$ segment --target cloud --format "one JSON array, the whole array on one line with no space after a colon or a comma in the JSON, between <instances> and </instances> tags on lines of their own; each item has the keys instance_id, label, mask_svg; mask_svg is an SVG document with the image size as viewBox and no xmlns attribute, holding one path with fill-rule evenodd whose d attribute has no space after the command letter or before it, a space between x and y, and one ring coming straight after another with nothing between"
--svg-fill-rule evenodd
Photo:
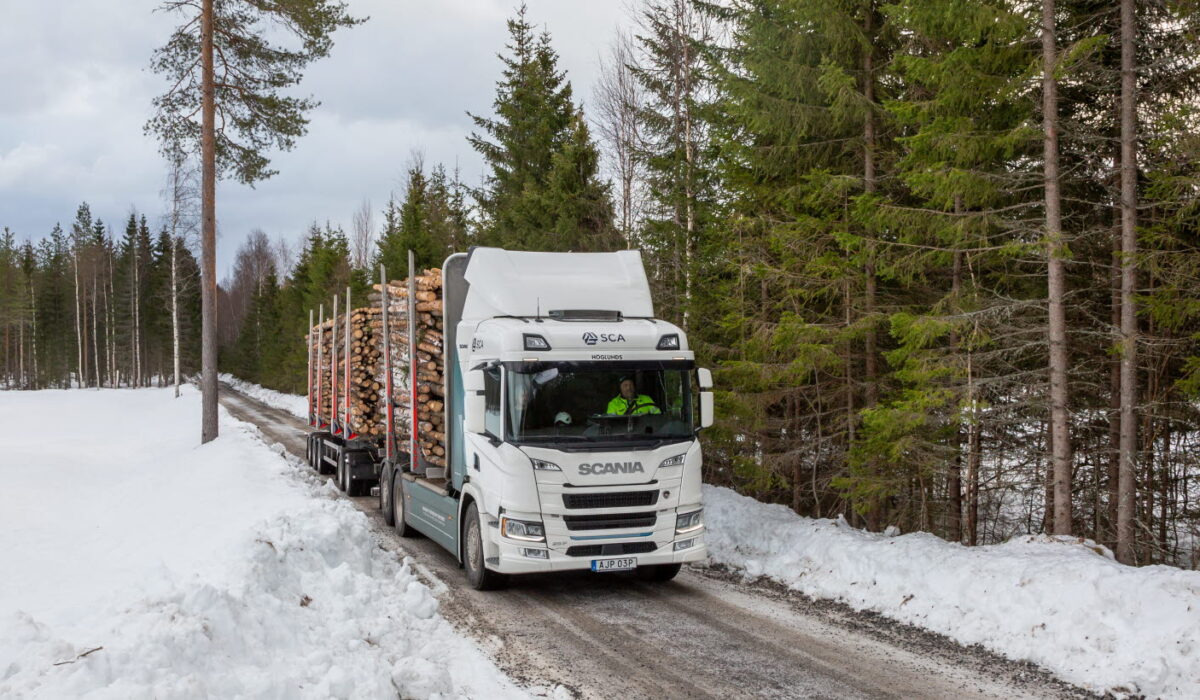
<instances>
[{"instance_id":1,"label":"cloud","mask_svg":"<svg viewBox=\"0 0 1200 700\"><path fill-rule=\"evenodd\" d=\"M349 223L353 211L365 197L378 209L400 185L404 167L415 150L424 152L426 164L460 165L465 182L477 184L483 164L465 141L473 127L466 113L489 114L507 33L505 24L520 0L349 0L352 14L371 16L366 24L337 33L332 56L311 66L299 90L320 100L307 133L292 152L271 155L279 175L251 189L232 182L219 183L219 269L228 269L239 241L254 228L299 240L311 220ZM62 0L52 3L26 3L4 0L4 21L0 23L0 191L0 222L26 237L41 238L59 221L70 221L79 202L87 200L98 217L117 223L134 207L157 220L165 171L156 142L142 133L152 98L164 89L163 79L147 70L152 51L164 41L179 18L159 11L152 0ZM530 0L528 18L550 31L579 101L590 99L598 70L597 59L626 13L622 3L611 0Z\"/></svg>"}]
</instances>

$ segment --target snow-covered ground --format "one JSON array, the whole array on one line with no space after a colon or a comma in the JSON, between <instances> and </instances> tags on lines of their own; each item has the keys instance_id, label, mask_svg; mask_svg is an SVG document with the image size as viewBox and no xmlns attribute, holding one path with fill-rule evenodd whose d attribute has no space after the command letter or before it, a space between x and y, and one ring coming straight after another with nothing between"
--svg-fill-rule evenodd
<instances>
[{"instance_id":1,"label":"snow-covered ground","mask_svg":"<svg viewBox=\"0 0 1200 700\"><path fill-rule=\"evenodd\" d=\"M263 387L243 380L231 374L222 373L218 375L220 381L228 384L242 393L256 399L269 406L283 410L302 420L308 420L308 408L307 397L300 395L287 394Z\"/></svg>"},{"instance_id":2,"label":"snow-covered ground","mask_svg":"<svg viewBox=\"0 0 1200 700\"><path fill-rule=\"evenodd\" d=\"M802 518L784 506L764 504L724 488L706 487L704 496L708 546L712 560L741 570L749 577L766 576L812 596L834 599L939 633L966 644L978 644L1013 659L1033 661L1070 682L1094 690L1151 697L1200 698L1200 573L1162 566L1135 568L1117 564L1105 548L1077 538L1019 537L1001 545L967 548L922 532L890 537L854 529L842 521Z\"/></svg>"},{"instance_id":3,"label":"snow-covered ground","mask_svg":"<svg viewBox=\"0 0 1200 700\"><path fill-rule=\"evenodd\" d=\"M0 599L0 697L179 698L208 697L521 697L526 695L437 613L438 602L409 566L379 548L372 540L366 517L298 464L263 444L252 427L222 414L222 437L199 447L199 395L189 387L181 399L172 399L172 389L3 392L0 396Z\"/></svg>"}]
</instances>

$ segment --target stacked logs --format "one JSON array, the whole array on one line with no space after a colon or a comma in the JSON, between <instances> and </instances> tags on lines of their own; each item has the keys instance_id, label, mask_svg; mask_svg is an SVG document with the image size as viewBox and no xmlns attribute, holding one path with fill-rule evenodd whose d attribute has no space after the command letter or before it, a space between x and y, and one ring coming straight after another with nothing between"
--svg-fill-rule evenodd
<instances>
[{"instance_id":1,"label":"stacked logs","mask_svg":"<svg viewBox=\"0 0 1200 700\"><path fill-rule=\"evenodd\" d=\"M443 335L442 278L440 269L425 269L415 277L415 316L414 320L416 356L415 361L417 441L423 460L434 467L446 467L445 369L443 359ZM413 419L411 403L413 385L410 381L412 363L409 353L408 280L390 281L387 286L390 348L392 359L395 429L401 448L407 450ZM382 314L383 286L376 283L371 299L378 313L372 317L372 330L382 334ZM383 383L385 367L381 361L377 367L376 379Z\"/></svg>"},{"instance_id":2,"label":"stacked logs","mask_svg":"<svg viewBox=\"0 0 1200 700\"><path fill-rule=\"evenodd\" d=\"M313 338L321 340L323 362L319 372L322 399L319 411L322 422L329 422L330 415L336 415L339 425L349 425L351 432L363 437L382 437L385 433L383 406L383 386L378 377L382 353L373 322L379 318L379 308L360 308L350 311L350 345L349 362L350 374L348 388L344 378L347 360L345 348L346 332L345 315L339 315L313 328ZM336 376L332 378L337 384L337 405L331 409L332 393L330 370L334 355L333 330L335 322L337 339L336 355L337 361ZM347 417L347 390L349 394L349 416Z\"/></svg>"}]
</instances>

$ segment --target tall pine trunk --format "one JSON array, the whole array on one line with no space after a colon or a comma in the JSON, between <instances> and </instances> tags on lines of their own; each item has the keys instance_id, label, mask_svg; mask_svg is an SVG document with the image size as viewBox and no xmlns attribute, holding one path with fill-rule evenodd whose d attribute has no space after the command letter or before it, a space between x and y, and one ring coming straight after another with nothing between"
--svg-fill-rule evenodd
<instances>
[{"instance_id":1,"label":"tall pine trunk","mask_svg":"<svg viewBox=\"0 0 1200 700\"><path fill-rule=\"evenodd\" d=\"M1068 415L1068 367L1065 302L1066 286L1064 257L1066 253L1061 225L1061 207L1058 154L1058 109L1056 67L1055 0L1043 0L1042 16L1043 104L1045 213L1048 291L1048 319L1051 457L1054 506L1052 525L1054 535L1070 535L1072 530L1071 477L1071 457Z\"/></svg>"},{"instance_id":2,"label":"tall pine trunk","mask_svg":"<svg viewBox=\"0 0 1200 700\"><path fill-rule=\"evenodd\" d=\"M1119 473L1116 557L1124 564L1134 563L1135 517L1135 477L1137 441L1137 313L1134 297L1137 281L1136 259L1137 251L1136 217L1137 197L1136 131L1135 12L1133 0L1121 0L1121 316L1120 411Z\"/></svg>"},{"instance_id":3,"label":"tall pine trunk","mask_svg":"<svg viewBox=\"0 0 1200 700\"><path fill-rule=\"evenodd\" d=\"M201 158L202 172L201 292L202 314L202 442L206 443L218 437L218 397L217 366L215 246L215 111L213 45L213 12L214 0L202 0L201 22L202 114Z\"/></svg>"}]
</instances>

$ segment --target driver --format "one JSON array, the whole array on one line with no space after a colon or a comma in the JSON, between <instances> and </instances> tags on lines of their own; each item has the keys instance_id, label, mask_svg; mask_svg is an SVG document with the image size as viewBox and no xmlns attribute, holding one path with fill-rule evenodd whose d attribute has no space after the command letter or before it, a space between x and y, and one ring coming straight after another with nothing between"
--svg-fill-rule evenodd
<instances>
[{"instance_id":1,"label":"driver","mask_svg":"<svg viewBox=\"0 0 1200 700\"><path fill-rule=\"evenodd\" d=\"M622 379L619 385L620 394L609 402L606 413L610 415L632 415L655 414L661 413L660 409L656 407L652 398L646 395L637 393L634 381L630 376Z\"/></svg>"}]
</instances>

